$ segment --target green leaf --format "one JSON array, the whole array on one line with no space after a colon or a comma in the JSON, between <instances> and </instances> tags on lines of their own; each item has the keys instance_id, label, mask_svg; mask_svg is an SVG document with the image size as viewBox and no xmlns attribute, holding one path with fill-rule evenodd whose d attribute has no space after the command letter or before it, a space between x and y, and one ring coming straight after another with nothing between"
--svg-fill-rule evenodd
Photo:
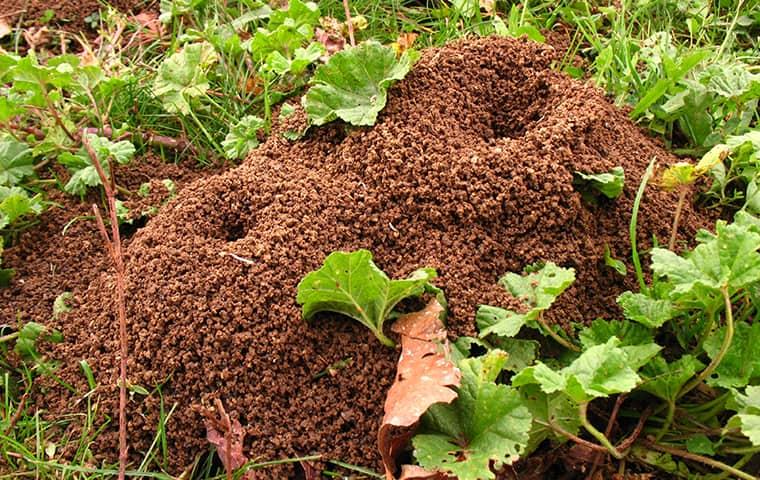
<instances>
[{"instance_id":1,"label":"green leaf","mask_svg":"<svg viewBox=\"0 0 760 480\"><path fill-rule=\"evenodd\" d=\"M604 259L605 265L613 269L618 273L624 277L627 273L627 267L624 262L616 258L612 257L610 249L608 244L605 244Z\"/></svg>"},{"instance_id":2,"label":"green leaf","mask_svg":"<svg viewBox=\"0 0 760 480\"><path fill-rule=\"evenodd\" d=\"M60 293L55 299L53 305L53 318L57 320L61 314L67 313L71 311L71 307L66 303L73 298L72 292L67 292Z\"/></svg>"},{"instance_id":3,"label":"green leaf","mask_svg":"<svg viewBox=\"0 0 760 480\"><path fill-rule=\"evenodd\" d=\"M5 287L9 286L10 282L15 274L15 270L11 269L4 269L0 268L0 287ZM0 266L2 266L2 258L4 243L3 237L0 235Z\"/></svg>"},{"instance_id":4,"label":"green leaf","mask_svg":"<svg viewBox=\"0 0 760 480\"><path fill-rule=\"evenodd\" d=\"M410 70L418 55L414 50L407 50L397 60L395 51L376 42L368 42L341 51L332 56L327 63L318 68L310 81L312 86L303 99L303 105L311 123L318 125L322 125L338 118L353 125L364 126L374 125L378 114L385 106L387 99L387 91L393 81L403 79Z\"/></svg>"},{"instance_id":5,"label":"green leaf","mask_svg":"<svg viewBox=\"0 0 760 480\"><path fill-rule=\"evenodd\" d=\"M302 315L308 322L317 312L330 311L346 315L358 321L367 327L386 345L394 344L383 335L383 324L397 303L405 298L419 296L424 292L426 284L437 276L434 269L419 269L403 280L390 280L386 274L376 266L372 259L372 254L365 249L349 253L343 252L333 252L325 260L321 268L306 275L298 285L297 301L302 307Z\"/></svg>"},{"instance_id":6,"label":"green leaf","mask_svg":"<svg viewBox=\"0 0 760 480\"><path fill-rule=\"evenodd\" d=\"M735 325L735 330L730 347L720 363L713 373L706 381L708 385L726 388L746 386L753 378L760 377L760 323L746 324L748 323L740 322ZM703 347L711 360L717 355L725 337L726 327L721 327L705 340Z\"/></svg>"},{"instance_id":7,"label":"green leaf","mask_svg":"<svg viewBox=\"0 0 760 480\"><path fill-rule=\"evenodd\" d=\"M476 322L480 332L480 336L484 337L491 334L497 335L503 337L513 337L518 334L523 325L526 323L526 315L518 313L498 307L486 305L481 305L476 314Z\"/></svg>"},{"instance_id":8,"label":"green leaf","mask_svg":"<svg viewBox=\"0 0 760 480\"><path fill-rule=\"evenodd\" d=\"M506 352L508 357L503 370L518 372L531 365L535 362L539 346L538 341L510 338L504 338L496 337L491 340L491 344L495 347Z\"/></svg>"},{"instance_id":9,"label":"green leaf","mask_svg":"<svg viewBox=\"0 0 760 480\"><path fill-rule=\"evenodd\" d=\"M495 475L490 468L492 463L496 469L514 463L527 446L532 420L530 412L523 403L518 390L494 382L506 363L506 353L494 349L483 357L463 359L459 364L462 375L461 385L458 389L458 398L450 405L440 404L432 406L424 416L419 432L413 439L414 455L420 465L429 470L446 472L461 480L494 479Z\"/></svg>"},{"instance_id":10,"label":"green leaf","mask_svg":"<svg viewBox=\"0 0 760 480\"><path fill-rule=\"evenodd\" d=\"M617 298L617 302L621 307L626 318L639 323L650 328L658 328L666 322L674 317L675 313L671 303L667 300L655 299L647 295L626 291Z\"/></svg>"},{"instance_id":11,"label":"green leaf","mask_svg":"<svg viewBox=\"0 0 760 480\"><path fill-rule=\"evenodd\" d=\"M760 255L757 251L760 247L760 235L745 225L727 224L723 221L718 221L716 227L716 235L708 237L691 252L682 257L668 250L657 248L652 249L652 269L657 277L666 277L674 287L672 296L686 296L693 299L716 294L726 285L731 292L760 280Z\"/></svg>"},{"instance_id":12,"label":"green leaf","mask_svg":"<svg viewBox=\"0 0 760 480\"><path fill-rule=\"evenodd\" d=\"M558 434L549 425L555 425L572 434L577 434L581 425L577 404L563 393L557 393L547 394L541 390L540 385L532 384L519 388L523 403L529 410L533 419L532 427L529 435L530 439L523 455L528 455L538 447L540 443L549 438L563 443L567 438Z\"/></svg>"},{"instance_id":13,"label":"green leaf","mask_svg":"<svg viewBox=\"0 0 760 480\"><path fill-rule=\"evenodd\" d=\"M641 360L641 356L633 361L623 348L619 346L620 342L616 337L612 337L606 343L588 348L568 366L557 372L540 362L523 370L512 378L512 386L538 384L545 393L563 392L577 403L583 403L599 397L606 397L612 394L628 392L634 389L640 380L634 369ZM644 345L650 352L655 348Z\"/></svg>"},{"instance_id":14,"label":"green leaf","mask_svg":"<svg viewBox=\"0 0 760 480\"><path fill-rule=\"evenodd\" d=\"M730 418L727 424L727 428L739 428L743 434L749 438L753 446L760 446L760 386L748 386L743 395L737 391L732 391L733 397L727 404L727 408L738 413Z\"/></svg>"},{"instance_id":15,"label":"green leaf","mask_svg":"<svg viewBox=\"0 0 760 480\"><path fill-rule=\"evenodd\" d=\"M27 145L14 139L11 135L0 136L0 185L13 186L26 177L34 176L34 165L33 158L31 151Z\"/></svg>"},{"instance_id":16,"label":"green leaf","mask_svg":"<svg viewBox=\"0 0 760 480\"><path fill-rule=\"evenodd\" d=\"M49 329L44 325L34 322L27 322L21 329L15 343L14 351L23 358L35 358L39 356L36 349L36 345L39 340L42 340L59 343L64 339L58 331Z\"/></svg>"},{"instance_id":17,"label":"green leaf","mask_svg":"<svg viewBox=\"0 0 760 480\"><path fill-rule=\"evenodd\" d=\"M686 446L688 451L699 455L706 455L711 456L716 454L714 445L710 439L704 434L697 434L686 439Z\"/></svg>"},{"instance_id":18,"label":"green leaf","mask_svg":"<svg viewBox=\"0 0 760 480\"><path fill-rule=\"evenodd\" d=\"M614 167L608 173L589 174L585 174L581 172L575 172L573 182L581 191L587 191L591 189L595 190L607 197L611 199L617 198L623 191L625 176L623 167Z\"/></svg>"},{"instance_id":19,"label":"green leaf","mask_svg":"<svg viewBox=\"0 0 760 480\"><path fill-rule=\"evenodd\" d=\"M236 159L245 157L250 151L258 147L259 143L257 134L261 130L265 128L266 124L265 120L257 116L249 115L242 118L236 125L232 126L230 130L222 144L225 154L228 159Z\"/></svg>"},{"instance_id":20,"label":"green leaf","mask_svg":"<svg viewBox=\"0 0 760 480\"><path fill-rule=\"evenodd\" d=\"M26 216L37 215L41 213L44 208L44 203L40 194L30 197L26 191L20 187L6 187L0 185L0 228L5 228L6 226L11 225L17 220Z\"/></svg>"},{"instance_id":21,"label":"green leaf","mask_svg":"<svg viewBox=\"0 0 760 480\"><path fill-rule=\"evenodd\" d=\"M640 387L640 389L669 402L675 401L681 389L696 373L704 367L704 364L691 355L684 355L679 360L669 363L662 357L658 356L643 366L640 373L644 380Z\"/></svg>"},{"instance_id":22,"label":"green leaf","mask_svg":"<svg viewBox=\"0 0 760 480\"><path fill-rule=\"evenodd\" d=\"M173 18L192 13L200 6L204 4L207 0L160 0L160 13L159 20L163 23L169 23Z\"/></svg>"},{"instance_id":23,"label":"green leaf","mask_svg":"<svg viewBox=\"0 0 760 480\"><path fill-rule=\"evenodd\" d=\"M58 162L67 167L72 176L64 187L65 191L73 195L84 196L88 187L96 187L102 184L96 169L92 163L87 151L84 146L75 154L65 152L58 157ZM110 175L109 159L114 159L120 164L128 164L134 156L135 150L134 145L128 141L113 142L109 139L88 133L87 138L106 175Z\"/></svg>"},{"instance_id":24,"label":"green leaf","mask_svg":"<svg viewBox=\"0 0 760 480\"><path fill-rule=\"evenodd\" d=\"M323 45L319 43L312 43L306 48L297 48L293 54L293 58L288 58L278 51L274 51L268 54L265 63L265 68L279 75L284 75L289 74L297 76L302 75L308 66L319 59L325 52Z\"/></svg>"},{"instance_id":25,"label":"green leaf","mask_svg":"<svg viewBox=\"0 0 760 480\"><path fill-rule=\"evenodd\" d=\"M525 275L519 275L511 272L504 275L499 281L514 297L521 300L534 309L546 310L575 280L575 269L559 267L554 262L547 262L544 266Z\"/></svg>"},{"instance_id":26,"label":"green leaf","mask_svg":"<svg viewBox=\"0 0 760 480\"><path fill-rule=\"evenodd\" d=\"M607 343L610 338L615 337L621 342L621 346L645 345L653 342L653 335L650 329L638 324L627 321L612 321L601 319L596 319L591 324L580 331L579 338L584 349Z\"/></svg>"},{"instance_id":27,"label":"green leaf","mask_svg":"<svg viewBox=\"0 0 760 480\"><path fill-rule=\"evenodd\" d=\"M511 337L517 334L522 326L527 325L533 328L539 328L535 321L540 313L548 309L558 296L564 292L575 280L575 271L571 268L562 268L552 262L548 262L539 269L528 272L524 275L519 275L511 272L504 275L499 281L514 297L526 303L529 308L528 312L523 314L497 307L487 306L480 306L476 316L476 321L480 330L480 336L484 337L490 334L494 334L506 337Z\"/></svg>"},{"instance_id":28,"label":"green leaf","mask_svg":"<svg viewBox=\"0 0 760 480\"><path fill-rule=\"evenodd\" d=\"M162 102L166 110L171 113L180 113L186 115L191 112L191 100L205 94L209 87L206 71L218 60L218 55L211 44L207 42L188 44L178 52L173 54L164 60L160 66L153 85L153 92Z\"/></svg>"}]
</instances>

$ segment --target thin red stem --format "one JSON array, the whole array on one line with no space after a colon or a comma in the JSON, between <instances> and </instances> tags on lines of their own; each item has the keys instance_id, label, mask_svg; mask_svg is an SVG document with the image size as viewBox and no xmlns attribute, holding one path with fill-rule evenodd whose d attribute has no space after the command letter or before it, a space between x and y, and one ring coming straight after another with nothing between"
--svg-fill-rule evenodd
<instances>
[{"instance_id":1,"label":"thin red stem","mask_svg":"<svg viewBox=\"0 0 760 480\"><path fill-rule=\"evenodd\" d=\"M127 379L127 340L125 294L125 273L122 248L118 223L113 175L107 176L95 152L90 144L86 134L82 134L82 142L100 178L106 194L111 227L110 239L96 204L92 206L101 235L104 241L106 250L111 257L115 268L116 278L117 302L119 329L120 359L119 392L119 480L124 480L128 456L126 418L126 411L127 395L126 391Z\"/></svg>"}]
</instances>

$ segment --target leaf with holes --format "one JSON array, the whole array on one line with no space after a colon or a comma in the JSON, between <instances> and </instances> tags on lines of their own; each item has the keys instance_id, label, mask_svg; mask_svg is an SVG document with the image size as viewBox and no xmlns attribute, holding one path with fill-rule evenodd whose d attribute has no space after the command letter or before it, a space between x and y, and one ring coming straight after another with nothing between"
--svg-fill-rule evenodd
<instances>
[{"instance_id":1,"label":"leaf with holes","mask_svg":"<svg viewBox=\"0 0 760 480\"><path fill-rule=\"evenodd\" d=\"M530 412L524 405L518 391L506 385L497 384L496 380L504 367L507 357L506 351L492 350L482 357L465 359L458 363L463 376L461 386L457 389L459 396L451 405L435 405L425 414L420 431L413 439L414 455L420 465L427 470L444 472L461 480L494 479L491 464L497 469L516 461L527 445L532 419Z\"/></svg>"}]
</instances>

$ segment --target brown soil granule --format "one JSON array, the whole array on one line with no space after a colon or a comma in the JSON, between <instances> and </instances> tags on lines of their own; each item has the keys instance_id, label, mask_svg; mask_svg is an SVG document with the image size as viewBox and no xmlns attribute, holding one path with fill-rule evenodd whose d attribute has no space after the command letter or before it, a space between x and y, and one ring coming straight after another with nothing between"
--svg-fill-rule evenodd
<instances>
[{"instance_id":1,"label":"brown soil granule","mask_svg":"<svg viewBox=\"0 0 760 480\"><path fill-rule=\"evenodd\" d=\"M246 428L246 451L251 457L268 460L310 454L376 468L380 463L374 445L385 393L393 380L397 352L382 345L359 323L325 314L309 325L302 320L295 300L297 282L334 250L371 249L379 266L395 278L424 266L437 268L451 308L449 327L451 335L475 334L474 314L479 304L518 305L495 283L499 276L540 260L576 268L577 280L546 316L561 325L620 315L614 300L622 290L636 286L632 273L624 278L604 264L605 244L616 258L629 259L628 227L633 199L646 165L655 156L662 166L676 160L645 134L595 88L548 69L557 54L554 49L522 40L486 38L426 51L411 74L391 89L388 105L373 128L349 128L339 123L311 130L305 138L293 144L275 134L235 170L197 181L185 189L133 237L126 254L129 337L129 376L132 383L150 388L161 383L165 405L178 404L168 426L171 470L179 472L208 448L201 416L191 407L218 397ZM114 282L109 271L100 271L81 295L80 307L59 322L67 341L48 352L61 361L60 376L83 392L87 389L77 361L87 359L101 386L101 411L116 418L116 321L114 315ZM666 239L677 198L652 186L643 200L639 222L640 248L649 248L653 236ZM604 173L617 165L625 168L626 186L620 198L590 206L572 186L573 172ZM131 450L136 456L147 449L158 421L158 395L135 396L128 407ZM52 412L73 411L77 399L50 380L38 401ZM680 240L689 239L703 223L689 204L682 215ZM100 438L99 453L115 459L116 437L114 425ZM313 376L336 362L348 358L354 361L334 376ZM292 473L291 466L265 472L267 478L283 478ZM252 261L239 262L229 252Z\"/></svg>"},{"instance_id":2,"label":"brown soil granule","mask_svg":"<svg viewBox=\"0 0 760 480\"><path fill-rule=\"evenodd\" d=\"M92 31L92 27L85 19L100 11L106 3L125 13L138 13L146 9L157 10L158 0L111 0L107 2L96 0L58 0L54 2L49 2L42 0L8 0L3 4L2 12L9 24L14 25L21 19L24 26L40 26L43 18L47 17L49 11L53 12L53 17L49 20L49 24L77 33L88 33Z\"/></svg>"}]
</instances>

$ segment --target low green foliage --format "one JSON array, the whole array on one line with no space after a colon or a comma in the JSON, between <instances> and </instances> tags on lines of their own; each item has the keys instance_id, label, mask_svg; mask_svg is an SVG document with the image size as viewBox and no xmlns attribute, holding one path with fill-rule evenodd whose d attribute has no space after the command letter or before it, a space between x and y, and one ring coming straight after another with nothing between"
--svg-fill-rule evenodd
<instances>
[{"instance_id":1,"label":"low green foliage","mask_svg":"<svg viewBox=\"0 0 760 480\"><path fill-rule=\"evenodd\" d=\"M15 274L15 270L6 268L0 268L0 287L7 287ZM2 267L2 260L3 248L4 240L0 236L0 267Z\"/></svg>"},{"instance_id":2,"label":"low green foliage","mask_svg":"<svg viewBox=\"0 0 760 480\"><path fill-rule=\"evenodd\" d=\"M480 306L476 316L476 319L482 338L492 334L504 337L514 337L524 325L546 333L550 333L546 326L542 326L542 315L561 294L570 286L575 279L575 271L570 268L562 268L552 262L548 262L542 266L527 268L525 276L512 273L507 273L499 280L499 284L506 288L514 297L523 301L529 309L524 313L491 306Z\"/></svg>"},{"instance_id":3,"label":"low green foliage","mask_svg":"<svg viewBox=\"0 0 760 480\"><path fill-rule=\"evenodd\" d=\"M623 191L625 175L622 167L615 167L608 172L595 174L586 174L579 172L575 172L573 182L574 186L579 190L587 201L595 202L595 194L598 193L610 199L616 199Z\"/></svg>"},{"instance_id":4,"label":"low green foliage","mask_svg":"<svg viewBox=\"0 0 760 480\"><path fill-rule=\"evenodd\" d=\"M532 417L530 411L523 403L517 390L496 382L507 361L508 353L498 350L492 350L482 357L463 359L457 364L462 373L461 387L457 388L458 397L451 405L441 404L433 405L424 416L420 427L413 440L414 456L421 466L427 469L445 472L461 480L493 479L492 464L497 470L503 465L510 465L519 457L527 445Z\"/></svg>"},{"instance_id":5,"label":"low green foliage","mask_svg":"<svg viewBox=\"0 0 760 480\"><path fill-rule=\"evenodd\" d=\"M598 319L578 331L578 346L560 338L567 350L556 357L538 353L539 344L532 340L517 338L524 323L538 329L536 309L544 312L573 281L572 272L550 263L530 268L526 275L507 274L499 282L528 306L526 314L487 306L480 307L477 318L483 339L459 338L451 355L464 372L460 397L480 391L465 381L470 360L508 355L490 375L481 372L481 381L493 382L490 389L504 388L500 405L514 413L522 406L530 413L518 421L514 418L485 444L469 441L474 436L458 425L457 403L431 406L413 440L415 458L422 467L467 478L493 478L486 459L507 464L535 450L541 442L577 441L586 435L616 458L641 463L669 473L693 474L688 464L673 460L673 455L697 455L697 460L744 478L752 478L737 467L722 462L736 452L747 452L747 460L753 456L760 440L760 350L760 325L753 321L757 314L755 293L760 286L760 220L740 211L733 222L717 221L714 233L699 232L697 247L680 255L661 248L652 249L653 284L643 292L625 292L618 298L625 320ZM589 406L598 400L624 394L635 402L657 402L639 420L639 427L649 439L639 443L636 433L628 442L616 441L597 428ZM678 345L668 341L666 350L655 339L678 339ZM485 350L485 357L470 357L471 353ZM513 354L516 358L509 369L504 367ZM475 407L467 407L475 417Z\"/></svg>"},{"instance_id":6,"label":"low green foliage","mask_svg":"<svg viewBox=\"0 0 760 480\"><path fill-rule=\"evenodd\" d=\"M369 328L382 343L391 346L395 345L383 332L383 325L396 305L405 298L419 296L425 291L430 281L437 276L434 269L421 269L414 272L405 280L392 280L374 264L371 253L365 249L349 253L343 252L333 252L325 260L321 268L306 275L298 285L297 302L303 306L302 311L304 319L309 320L318 312L327 311L339 313L351 317Z\"/></svg>"},{"instance_id":7,"label":"low green foliage","mask_svg":"<svg viewBox=\"0 0 760 480\"><path fill-rule=\"evenodd\" d=\"M237 124L232 127L222 143L225 152L225 156L230 159L236 159L244 157L249 151L258 147L259 143L258 135L260 131L264 130L266 126L266 121L258 116L249 115L241 119Z\"/></svg>"},{"instance_id":8,"label":"low green foliage","mask_svg":"<svg viewBox=\"0 0 760 480\"><path fill-rule=\"evenodd\" d=\"M373 125L376 121L378 113L384 108L387 100L387 90L392 82L403 79L419 56L414 50L407 50L398 59L394 50L375 42L367 42L356 47L347 49L332 56L327 63L318 68L311 80L312 86L303 99L303 106L313 124L322 125L338 118L352 125L363 126Z\"/></svg>"},{"instance_id":9,"label":"low green foliage","mask_svg":"<svg viewBox=\"0 0 760 480\"><path fill-rule=\"evenodd\" d=\"M73 195L84 196L88 187L94 187L102 185L101 180L84 146L75 154L65 152L59 156L58 162L67 167L72 174L68 182L64 187L65 191ZM129 163L133 158L135 151L134 145L128 141L113 142L106 138L88 134L88 140L107 176L110 176L110 161L113 160L122 165Z\"/></svg>"}]
</instances>

